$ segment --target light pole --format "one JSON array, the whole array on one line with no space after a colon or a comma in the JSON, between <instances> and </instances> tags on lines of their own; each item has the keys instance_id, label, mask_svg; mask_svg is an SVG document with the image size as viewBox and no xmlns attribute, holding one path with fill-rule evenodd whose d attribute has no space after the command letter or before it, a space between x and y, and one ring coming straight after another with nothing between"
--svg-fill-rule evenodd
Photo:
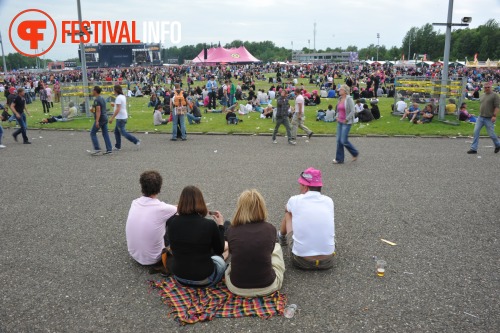
<instances>
[{"instance_id":1,"label":"light pole","mask_svg":"<svg viewBox=\"0 0 500 333\"><path fill-rule=\"evenodd\" d=\"M471 17L464 17L462 20L463 23L457 24L452 23L453 5L453 0L449 0L448 14L447 19L447 23L432 23L435 25L446 26L445 44L444 53L444 60L443 58L444 65L442 74L441 87L441 93L439 103L439 120L445 120L445 110L447 87L448 83L449 67L449 58L451 39L451 26L468 26L471 21Z\"/></svg>"},{"instance_id":2,"label":"light pole","mask_svg":"<svg viewBox=\"0 0 500 333\"><path fill-rule=\"evenodd\" d=\"M80 29L79 33L81 61L82 68L83 90L85 105L85 109L87 117L90 117L90 112L88 84L87 72L86 63L86 58L84 45L82 41L82 38L84 34L82 30L82 18L80 0L77 0L77 5L79 25Z\"/></svg>"},{"instance_id":3,"label":"light pole","mask_svg":"<svg viewBox=\"0 0 500 333\"><path fill-rule=\"evenodd\" d=\"M0 41L2 54L3 62L3 70L6 74L7 71L6 62L4 51L2 38L1 33L0 31Z\"/></svg>"},{"instance_id":4,"label":"light pole","mask_svg":"<svg viewBox=\"0 0 500 333\"><path fill-rule=\"evenodd\" d=\"M377 37L378 41L377 46L377 63L379 59L378 60L379 51L379 47L380 33L377 33Z\"/></svg>"},{"instance_id":5,"label":"light pole","mask_svg":"<svg viewBox=\"0 0 500 333\"><path fill-rule=\"evenodd\" d=\"M291 63L293 60L294 53L293 50L293 41L291 41Z\"/></svg>"}]
</instances>

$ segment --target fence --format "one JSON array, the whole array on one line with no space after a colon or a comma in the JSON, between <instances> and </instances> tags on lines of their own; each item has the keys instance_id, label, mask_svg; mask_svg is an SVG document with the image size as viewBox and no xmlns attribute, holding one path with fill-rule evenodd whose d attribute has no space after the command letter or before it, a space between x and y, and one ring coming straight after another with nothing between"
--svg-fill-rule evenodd
<instances>
[{"instance_id":1,"label":"fence","mask_svg":"<svg viewBox=\"0 0 500 333\"><path fill-rule=\"evenodd\" d=\"M61 84L61 112L70 107L70 103L77 107L78 115L91 115L91 113L87 114L85 108L85 97L83 91L83 82L71 82ZM89 100L92 101L92 91L94 86L100 86L102 89L101 95L107 102L114 101L115 98L114 93L114 86L118 82L108 82L94 81L89 83L87 96L89 96ZM125 95L127 95L127 85L122 83L121 86Z\"/></svg>"},{"instance_id":2,"label":"fence","mask_svg":"<svg viewBox=\"0 0 500 333\"><path fill-rule=\"evenodd\" d=\"M463 101L466 82L466 77L446 81L447 83L445 92L441 92L441 79L436 79L424 77L402 76L398 76L395 80L395 96L394 94L395 103L401 98L409 99L410 101L420 103L429 103L433 98L437 105L440 99L441 94L445 94L446 100L451 98L454 100L457 107L456 115L458 116L459 107Z\"/></svg>"}]
</instances>

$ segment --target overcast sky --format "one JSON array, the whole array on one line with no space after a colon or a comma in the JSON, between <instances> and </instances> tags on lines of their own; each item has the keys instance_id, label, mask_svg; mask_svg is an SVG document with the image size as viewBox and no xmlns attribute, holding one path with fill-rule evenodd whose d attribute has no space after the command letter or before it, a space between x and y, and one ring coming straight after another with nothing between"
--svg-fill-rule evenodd
<instances>
[{"instance_id":1,"label":"overcast sky","mask_svg":"<svg viewBox=\"0 0 500 333\"><path fill-rule=\"evenodd\" d=\"M426 23L446 22L449 0L424 0L414 1L392 0L318 1L276 0L193 0L189 1L173 0L155 1L127 0L113 1L81 0L83 20L119 20L136 21L139 29L137 38L142 38L142 21L178 21L181 25L181 41L177 46L195 44L200 42L225 44L236 39L252 41L272 40L276 45L291 48L292 40L294 49L301 49L308 46L308 39L312 49L314 44L313 26L316 21L316 49L334 48L355 45L360 48L377 43L377 33L380 33L380 45L399 47L406 32L413 26L419 27ZM30 1L0 0L0 29L4 42L5 54L15 52L8 38L8 31L10 23L19 12L32 8L44 10L53 18L59 31L63 20L77 20L77 0L46 0ZM454 0L453 21L458 23L463 16L473 17L471 29L485 23L489 18L500 18L500 0ZM62 44L59 36L53 48L46 54L47 58L62 60L77 56L77 45ZM163 46L168 47L174 45L167 41Z\"/></svg>"}]
</instances>

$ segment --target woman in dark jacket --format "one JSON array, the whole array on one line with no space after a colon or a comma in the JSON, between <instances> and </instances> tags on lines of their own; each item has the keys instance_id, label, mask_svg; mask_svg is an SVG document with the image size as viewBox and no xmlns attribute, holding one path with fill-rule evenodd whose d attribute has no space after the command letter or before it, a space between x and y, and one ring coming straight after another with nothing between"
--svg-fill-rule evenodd
<instances>
[{"instance_id":1,"label":"woman in dark jacket","mask_svg":"<svg viewBox=\"0 0 500 333\"><path fill-rule=\"evenodd\" d=\"M176 280L183 285L198 287L210 287L220 282L224 274L226 266L223 256L225 248L224 233L224 220L221 212L213 212L213 220L205 218L208 212L202 193L196 186L186 186L182 192L178 204L178 214L170 219L167 224L168 229L167 234L173 256L172 272Z\"/></svg>"}]
</instances>

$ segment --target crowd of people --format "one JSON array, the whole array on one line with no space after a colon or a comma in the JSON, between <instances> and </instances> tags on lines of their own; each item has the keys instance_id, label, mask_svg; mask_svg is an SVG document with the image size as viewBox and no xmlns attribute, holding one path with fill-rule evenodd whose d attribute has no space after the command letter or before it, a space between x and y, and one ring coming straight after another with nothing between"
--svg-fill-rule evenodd
<instances>
[{"instance_id":1,"label":"crowd of people","mask_svg":"<svg viewBox=\"0 0 500 333\"><path fill-rule=\"evenodd\" d=\"M157 126L173 123L172 140L186 140L186 121L193 125L200 123L204 113L225 113L227 124L237 124L244 120L239 116L258 111L261 118L272 118L276 123L273 139L276 143L276 134L280 126L284 124L290 144L296 144L297 129L302 129L309 138L314 134L304 123L304 111L306 106L320 106L323 98L339 98L341 84L335 84L341 79L355 102L353 123L368 122L381 118L377 100L382 96L395 97L394 80L397 75L414 75L438 78L440 74L439 68L396 67L382 66L377 67L349 64L256 64L248 65L195 66L191 65L175 66L89 69L88 78L90 83L127 86L127 97L149 97L148 106L153 108L152 123ZM20 71L4 74L0 88L7 100L5 105L0 105L4 112L2 118L17 122L22 133L26 131L24 111L37 97L41 100L43 111L47 116L42 123L71 120L84 106L71 105L62 110L61 115L51 116L50 111L61 98L61 85L68 82L77 82L83 78L78 70L69 71L33 73ZM467 75L465 97L473 100L478 99L485 82L500 82L500 69L451 68L450 78ZM394 105L394 113L417 124L431 122L437 111L437 104L432 98L422 112L418 105L407 106L403 98ZM116 118L115 139L115 150L121 149L121 132L125 138L136 144L138 140L125 131L126 118ZM450 101L446 110L457 114L461 120L473 123L478 118L467 111L466 104L458 105ZM318 108L316 121L338 122L338 107ZM22 102L18 100L19 110L23 107L23 112L9 114L13 100L17 97L19 88L24 88ZM256 81L266 79L266 73L273 73L267 77L271 85L268 91L256 88ZM319 89L308 91L303 83L298 82L307 79ZM94 148L94 153L100 154L94 134L101 126L92 128ZM127 114L126 102L116 116L123 117ZM107 109L103 108L99 118L104 119ZM411 102L424 103L409 95ZM295 109L290 106L289 100L295 100ZM273 100L279 104L274 107ZM431 107L432 113L426 112ZM117 108L113 105L113 113Z\"/></svg>"},{"instance_id":2,"label":"crowd of people","mask_svg":"<svg viewBox=\"0 0 500 333\"><path fill-rule=\"evenodd\" d=\"M229 290L234 294L246 297L266 296L282 288L285 270L283 247L287 247L290 252L291 263L294 267L305 270L324 270L334 267L336 253L335 246L334 204L331 198L321 193L323 183L321 171L313 168L308 168L301 173L297 181L299 185L299 194L291 196L286 205L286 210L278 230L269 222L267 208L263 196L255 189L245 191L239 195L231 221L225 220L221 212L208 210L201 190L194 186L186 186L182 191L176 206L158 200L164 180L157 171L145 171L140 177L142 196L132 202L126 224L126 236L129 255L140 264L166 276L172 275L178 283L185 286L201 288L213 287L223 279Z\"/></svg>"}]
</instances>

